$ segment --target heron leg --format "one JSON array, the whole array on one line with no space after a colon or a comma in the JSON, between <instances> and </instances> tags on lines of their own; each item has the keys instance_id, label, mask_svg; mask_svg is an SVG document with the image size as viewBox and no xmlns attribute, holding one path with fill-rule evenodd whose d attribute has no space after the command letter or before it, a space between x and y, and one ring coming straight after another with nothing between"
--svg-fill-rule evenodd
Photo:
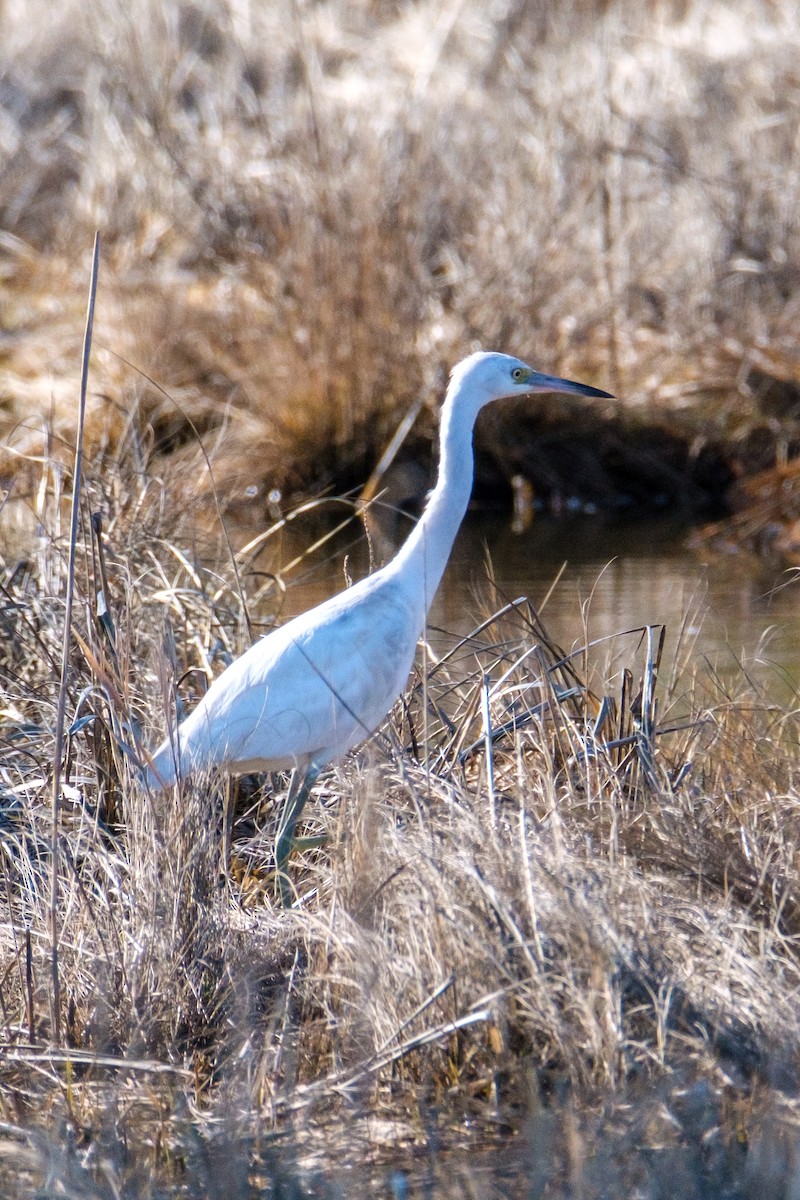
<instances>
[{"instance_id":1,"label":"heron leg","mask_svg":"<svg viewBox=\"0 0 800 1200\"><path fill-rule=\"evenodd\" d=\"M224 878L228 878L231 856L231 852L236 804L236 796L237 786L229 775L224 783L223 798L223 831L221 865L221 874Z\"/></svg>"},{"instance_id":2,"label":"heron leg","mask_svg":"<svg viewBox=\"0 0 800 1200\"><path fill-rule=\"evenodd\" d=\"M292 902L292 889L285 869L294 841L295 828L311 789L321 769L312 763L303 774L297 768L293 771L288 792L281 812L275 844L275 863L279 893L283 907L288 908Z\"/></svg>"}]
</instances>

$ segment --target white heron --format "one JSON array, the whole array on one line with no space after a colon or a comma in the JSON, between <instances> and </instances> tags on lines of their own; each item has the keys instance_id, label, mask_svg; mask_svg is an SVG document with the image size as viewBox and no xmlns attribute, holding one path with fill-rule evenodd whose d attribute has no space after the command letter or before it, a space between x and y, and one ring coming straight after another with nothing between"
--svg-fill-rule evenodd
<instances>
[{"instance_id":1,"label":"white heron","mask_svg":"<svg viewBox=\"0 0 800 1200\"><path fill-rule=\"evenodd\" d=\"M498 353L477 352L461 361L452 371L440 418L440 459L437 481L419 521L395 557L381 569L262 638L221 673L186 720L156 750L144 775L147 786L162 789L193 773L219 769L231 774L294 769L279 823L275 847L275 866L284 903L289 896L285 870L297 821L319 770L344 755L377 728L405 687L428 612L470 498L473 476L472 432L479 411L490 402L514 395L556 391L608 399L610 394L590 386L540 373L516 358Z\"/></svg>"}]
</instances>

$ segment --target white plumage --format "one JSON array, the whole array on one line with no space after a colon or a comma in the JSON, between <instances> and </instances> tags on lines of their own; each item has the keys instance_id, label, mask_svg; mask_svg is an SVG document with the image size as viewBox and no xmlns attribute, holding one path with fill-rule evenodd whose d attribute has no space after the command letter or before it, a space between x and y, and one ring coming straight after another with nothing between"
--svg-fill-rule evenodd
<instances>
[{"instance_id":1,"label":"white plumage","mask_svg":"<svg viewBox=\"0 0 800 1200\"><path fill-rule=\"evenodd\" d=\"M404 687L410 671L424 613L419 602L401 583L378 572L264 637L243 654L218 677L172 739L167 739L153 757L149 782L167 785L181 777L217 766L234 773L275 770L315 764L319 767L347 752L376 728Z\"/></svg>"},{"instance_id":2,"label":"white plumage","mask_svg":"<svg viewBox=\"0 0 800 1200\"><path fill-rule=\"evenodd\" d=\"M154 754L144 777L150 787L165 787L195 772L218 768L234 774L296 767L304 776L303 786L287 799L276 849L276 866L282 876L296 822L313 779L324 765L344 755L377 728L405 687L426 616L469 501L473 477L472 430L480 408L499 398L533 392L560 391L607 398L609 394L589 386L540 374L516 358L501 354L477 352L459 363L452 373L441 413L439 477L422 516L395 558L379 571L260 639L215 680L192 713Z\"/></svg>"}]
</instances>

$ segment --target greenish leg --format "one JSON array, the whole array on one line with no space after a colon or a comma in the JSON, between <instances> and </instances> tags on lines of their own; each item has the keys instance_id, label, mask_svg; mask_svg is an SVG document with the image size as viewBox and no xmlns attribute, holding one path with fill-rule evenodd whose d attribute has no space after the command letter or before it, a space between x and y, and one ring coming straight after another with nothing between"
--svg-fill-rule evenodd
<instances>
[{"instance_id":1,"label":"greenish leg","mask_svg":"<svg viewBox=\"0 0 800 1200\"><path fill-rule=\"evenodd\" d=\"M313 849L317 849L327 844L328 838L328 834L320 834L316 835L292 839L292 844L291 848L301 852Z\"/></svg>"},{"instance_id":2,"label":"greenish leg","mask_svg":"<svg viewBox=\"0 0 800 1200\"><path fill-rule=\"evenodd\" d=\"M236 794L239 787L229 775L224 783L223 798L223 829L221 875L227 879L230 865L233 827L236 804Z\"/></svg>"},{"instance_id":3,"label":"greenish leg","mask_svg":"<svg viewBox=\"0 0 800 1200\"><path fill-rule=\"evenodd\" d=\"M296 825L311 790L321 769L311 764L302 776L298 770L294 770L280 819L275 844L275 864L280 898L284 909L292 906L293 893L285 868L291 851L295 843L294 836Z\"/></svg>"}]
</instances>

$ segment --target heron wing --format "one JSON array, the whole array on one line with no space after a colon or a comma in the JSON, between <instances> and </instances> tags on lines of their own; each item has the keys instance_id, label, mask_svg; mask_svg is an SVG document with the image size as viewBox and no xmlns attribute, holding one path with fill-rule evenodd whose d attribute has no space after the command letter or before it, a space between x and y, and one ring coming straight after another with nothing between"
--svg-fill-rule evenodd
<instances>
[{"instance_id":1,"label":"heron wing","mask_svg":"<svg viewBox=\"0 0 800 1200\"><path fill-rule=\"evenodd\" d=\"M183 771L222 765L234 770L267 769L314 761L322 763L345 753L375 729L406 684L417 640L417 611L393 581L383 581L383 586L368 588L359 584L260 640L221 674L178 732Z\"/></svg>"}]
</instances>

